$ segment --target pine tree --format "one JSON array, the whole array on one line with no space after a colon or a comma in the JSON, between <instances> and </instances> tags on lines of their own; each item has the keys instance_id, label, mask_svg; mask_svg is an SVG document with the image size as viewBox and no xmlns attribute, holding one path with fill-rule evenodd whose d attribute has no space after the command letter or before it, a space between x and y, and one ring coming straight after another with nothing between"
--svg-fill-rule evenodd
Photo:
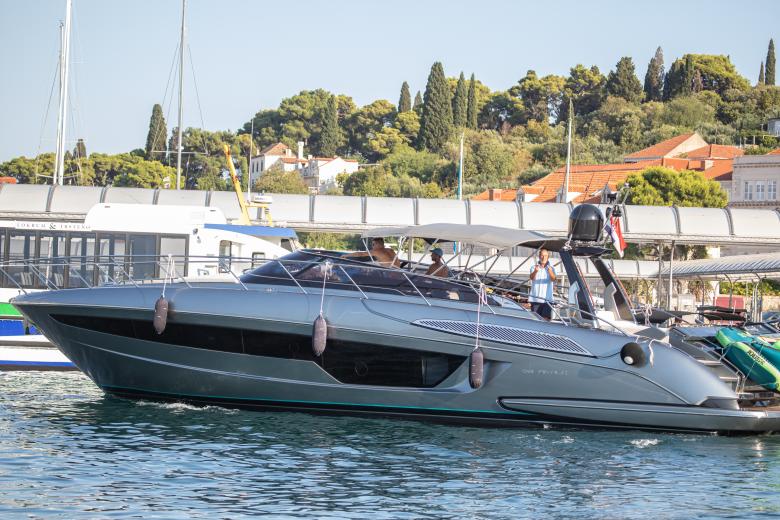
<instances>
[{"instance_id":1,"label":"pine tree","mask_svg":"<svg viewBox=\"0 0 780 520\"><path fill-rule=\"evenodd\" d=\"M760 66L760 70L758 78L758 82L757 85L765 85L765 75L764 62L762 61Z\"/></svg>"},{"instance_id":2,"label":"pine tree","mask_svg":"<svg viewBox=\"0 0 780 520\"><path fill-rule=\"evenodd\" d=\"M468 95L464 75L461 71L452 101L453 111L453 124L457 127L464 127L467 121Z\"/></svg>"},{"instance_id":3,"label":"pine tree","mask_svg":"<svg viewBox=\"0 0 780 520\"><path fill-rule=\"evenodd\" d=\"M663 49L659 46L656 51L654 56L650 60L645 77L644 85L645 101L661 101L663 94L664 71Z\"/></svg>"},{"instance_id":4,"label":"pine tree","mask_svg":"<svg viewBox=\"0 0 780 520\"><path fill-rule=\"evenodd\" d=\"M617 64L615 71L611 71L608 75L606 86L608 94L626 99L631 102L637 102L641 101L643 93L642 85L636 75L633 60L629 57L622 57Z\"/></svg>"},{"instance_id":5,"label":"pine tree","mask_svg":"<svg viewBox=\"0 0 780 520\"><path fill-rule=\"evenodd\" d=\"M398 106L398 112L400 113L409 111L412 109L410 92L408 83L405 80L402 85L401 90Z\"/></svg>"},{"instance_id":6,"label":"pine tree","mask_svg":"<svg viewBox=\"0 0 780 520\"><path fill-rule=\"evenodd\" d=\"M413 104L413 110L421 114L423 102L421 94L419 90L418 90L415 96Z\"/></svg>"},{"instance_id":7,"label":"pine tree","mask_svg":"<svg viewBox=\"0 0 780 520\"><path fill-rule=\"evenodd\" d=\"M337 100L335 96L331 96L326 105L323 115L323 124L319 142L319 150L320 154L326 157L331 157L335 156L339 147L342 143L342 132L338 122Z\"/></svg>"},{"instance_id":8,"label":"pine tree","mask_svg":"<svg viewBox=\"0 0 780 520\"><path fill-rule=\"evenodd\" d=\"M419 145L424 149L434 152L440 153L444 151L447 141L452 134L453 122L450 90L441 62L434 62L429 75L424 96L420 130L418 136Z\"/></svg>"},{"instance_id":9,"label":"pine tree","mask_svg":"<svg viewBox=\"0 0 780 520\"><path fill-rule=\"evenodd\" d=\"M466 122L466 126L471 129L476 129L478 124L477 117L476 85L476 81L473 73L470 79L468 93L467 113Z\"/></svg>"},{"instance_id":10,"label":"pine tree","mask_svg":"<svg viewBox=\"0 0 780 520\"><path fill-rule=\"evenodd\" d=\"M765 66L765 84L775 86L775 71L776 63L775 52L775 48L773 39L770 39Z\"/></svg>"},{"instance_id":11,"label":"pine tree","mask_svg":"<svg viewBox=\"0 0 780 520\"><path fill-rule=\"evenodd\" d=\"M147 159L152 160L163 155L166 141L167 141L167 128L162 109L161 104L155 104L151 115L145 150Z\"/></svg>"}]
</instances>

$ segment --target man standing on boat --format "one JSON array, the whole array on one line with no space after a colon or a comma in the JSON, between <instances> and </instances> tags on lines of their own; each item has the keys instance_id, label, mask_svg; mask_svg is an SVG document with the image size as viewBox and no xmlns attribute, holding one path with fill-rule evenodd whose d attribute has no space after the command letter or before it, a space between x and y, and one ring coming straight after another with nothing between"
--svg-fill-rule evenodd
<instances>
[{"instance_id":1,"label":"man standing on boat","mask_svg":"<svg viewBox=\"0 0 780 520\"><path fill-rule=\"evenodd\" d=\"M556 276L554 268L549 261L549 252L543 248L539 250L539 261L532 269L530 274L531 286L531 291L529 297L532 311L544 318L550 320L552 316L553 286Z\"/></svg>"}]
</instances>

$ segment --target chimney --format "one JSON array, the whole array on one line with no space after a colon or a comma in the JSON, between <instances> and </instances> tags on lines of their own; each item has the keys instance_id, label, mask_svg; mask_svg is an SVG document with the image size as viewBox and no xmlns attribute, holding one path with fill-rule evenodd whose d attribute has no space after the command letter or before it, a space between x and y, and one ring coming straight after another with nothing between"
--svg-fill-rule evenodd
<instances>
[{"instance_id":1,"label":"chimney","mask_svg":"<svg viewBox=\"0 0 780 520\"><path fill-rule=\"evenodd\" d=\"M298 160L303 159L303 154L304 142L302 141L298 141L297 144L297 156Z\"/></svg>"},{"instance_id":2,"label":"chimney","mask_svg":"<svg viewBox=\"0 0 780 520\"><path fill-rule=\"evenodd\" d=\"M493 188L489 189L489 196L488 200L492 200L490 201L497 200L502 200L502 195L503 189L491 189Z\"/></svg>"}]
</instances>

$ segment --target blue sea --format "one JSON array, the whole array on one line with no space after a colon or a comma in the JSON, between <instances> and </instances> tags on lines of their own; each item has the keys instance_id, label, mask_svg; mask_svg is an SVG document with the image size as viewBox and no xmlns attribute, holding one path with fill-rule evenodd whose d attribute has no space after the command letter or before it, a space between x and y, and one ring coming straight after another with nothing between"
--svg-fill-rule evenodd
<instances>
[{"instance_id":1,"label":"blue sea","mask_svg":"<svg viewBox=\"0 0 780 520\"><path fill-rule=\"evenodd\" d=\"M735 518L780 516L780 436L734 437L627 432L456 427L397 420L327 417L295 413L264 413L125 400L106 396L80 373L0 372L0 518L239 518L265 516L272 518L595 518Z\"/></svg>"}]
</instances>

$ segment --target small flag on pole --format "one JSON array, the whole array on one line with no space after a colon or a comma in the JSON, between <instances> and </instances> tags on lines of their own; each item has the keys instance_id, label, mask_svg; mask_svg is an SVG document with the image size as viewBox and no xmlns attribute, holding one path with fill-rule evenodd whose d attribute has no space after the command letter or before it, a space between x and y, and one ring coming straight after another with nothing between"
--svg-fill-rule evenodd
<instances>
[{"instance_id":1,"label":"small flag on pole","mask_svg":"<svg viewBox=\"0 0 780 520\"><path fill-rule=\"evenodd\" d=\"M604 230L610 237L616 250L621 258L624 256L624 251L627 246L622 234L621 226L619 217L610 215L610 217L605 221Z\"/></svg>"}]
</instances>

